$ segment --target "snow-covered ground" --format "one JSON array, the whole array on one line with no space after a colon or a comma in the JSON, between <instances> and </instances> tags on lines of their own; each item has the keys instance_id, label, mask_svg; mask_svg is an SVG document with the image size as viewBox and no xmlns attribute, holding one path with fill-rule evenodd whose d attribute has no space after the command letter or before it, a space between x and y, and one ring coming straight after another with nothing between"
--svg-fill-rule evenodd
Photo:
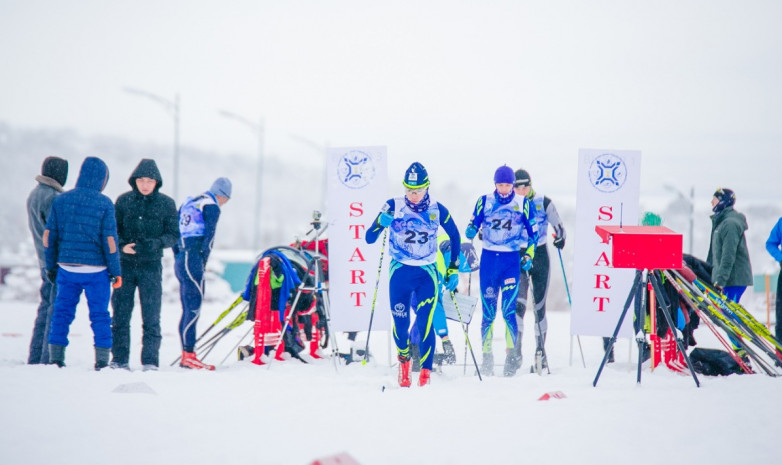
<instances>
[{"instance_id":1,"label":"snow-covered ground","mask_svg":"<svg viewBox=\"0 0 782 465\"><path fill-rule=\"evenodd\" d=\"M140 317L134 313L130 372L122 370L93 371L92 333L83 301L78 310L66 356L67 368L25 365L36 303L4 300L0 305L0 464L235 464L308 464L317 459L346 451L362 465L514 463L553 464L770 464L779 463L778 435L782 428L781 380L761 375L735 375L723 378L701 377L701 388L696 388L692 378L662 369L644 370L642 384L638 386L627 340L617 344L618 363L606 367L596 388L591 386L603 353L599 338L581 337L587 367L583 368L576 343L570 365L569 312L550 311L548 350L552 374L541 376L529 373L533 337L524 337L524 366L514 378L486 377L480 382L470 367L463 368L463 334L457 325L449 322L460 365L447 367L426 387L397 388L395 367L388 366L388 333L373 333L371 341L376 360L365 366L357 363L346 366L326 360L307 365L294 361L275 363L269 368L238 361L230 348L251 326L247 322L217 347L208 360L215 363L229 356L216 372L196 372L168 366L181 351L175 329L181 312L175 303L165 303L162 314L163 336L160 372L140 371ZM233 300L227 293L223 302L206 303L199 333ZM717 347L704 326L696 332L701 347ZM538 401L542 394L561 391L566 398ZM478 342L478 317L470 327L470 340ZM501 350L502 340L495 340L495 354ZM501 322L494 334L504 333Z\"/></svg>"}]
</instances>

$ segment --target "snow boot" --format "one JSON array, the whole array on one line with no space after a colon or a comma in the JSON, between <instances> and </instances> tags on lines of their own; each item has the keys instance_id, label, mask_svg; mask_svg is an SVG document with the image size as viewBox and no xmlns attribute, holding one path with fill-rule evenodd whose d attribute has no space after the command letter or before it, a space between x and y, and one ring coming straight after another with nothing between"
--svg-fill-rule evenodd
<instances>
[{"instance_id":1,"label":"snow boot","mask_svg":"<svg viewBox=\"0 0 782 465\"><path fill-rule=\"evenodd\" d=\"M64 358L65 356L65 346L55 345L49 344L49 359L50 363L56 365L61 368L65 366Z\"/></svg>"},{"instance_id":2,"label":"snow boot","mask_svg":"<svg viewBox=\"0 0 782 465\"><path fill-rule=\"evenodd\" d=\"M109 368L114 369L123 369L129 371L130 371L129 364L115 361L111 361L109 365Z\"/></svg>"},{"instance_id":3,"label":"snow boot","mask_svg":"<svg viewBox=\"0 0 782 465\"><path fill-rule=\"evenodd\" d=\"M184 352L183 350L182 358L180 362L180 367L191 369L205 369L211 371L215 370L215 366L213 365L206 364L196 358L196 354L193 352Z\"/></svg>"},{"instance_id":4,"label":"snow boot","mask_svg":"<svg viewBox=\"0 0 782 465\"><path fill-rule=\"evenodd\" d=\"M111 354L111 349L107 348L95 347L95 363L94 367L95 371L99 371L104 368L108 367Z\"/></svg>"},{"instance_id":5,"label":"snow boot","mask_svg":"<svg viewBox=\"0 0 782 465\"><path fill-rule=\"evenodd\" d=\"M511 349L509 353L506 356L504 366L503 373L505 377L510 377L515 375L517 371L521 364L520 361L520 356L517 355L514 349Z\"/></svg>"},{"instance_id":6,"label":"snow boot","mask_svg":"<svg viewBox=\"0 0 782 465\"><path fill-rule=\"evenodd\" d=\"M403 357L399 356L399 369L398 380L400 387L410 387L412 383L411 382L410 372L411 366L411 359Z\"/></svg>"},{"instance_id":7,"label":"snow boot","mask_svg":"<svg viewBox=\"0 0 782 465\"><path fill-rule=\"evenodd\" d=\"M442 362L448 365L452 365L456 363L456 358L455 351L452 344L450 340L443 340L442 342L443 352L444 350Z\"/></svg>"},{"instance_id":8,"label":"snow boot","mask_svg":"<svg viewBox=\"0 0 782 465\"><path fill-rule=\"evenodd\" d=\"M418 372L421 370L421 366L420 353L418 344L411 344L412 364L412 372Z\"/></svg>"},{"instance_id":9,"label":"snow boot","mask_svg":"<svg viewBox=\"0 0 782 465\"><path fill-rule=\"evenodd\" d=\"M419 386L424 386L430 384L430 370L428 369L423 368L420 373L419 376Z\"/></svg>"},{"instance_id":10,"label":"snow boot","mask_svg":"<svg viewBox=\"0 0 782 465\"><path fill-rule=\"evenodd\" d=\"M489 376L493 376L494 365L493 354L492 352L487 352L489 353L484 352L480 369L482 375Z\"/></svg>"}]
</instances>

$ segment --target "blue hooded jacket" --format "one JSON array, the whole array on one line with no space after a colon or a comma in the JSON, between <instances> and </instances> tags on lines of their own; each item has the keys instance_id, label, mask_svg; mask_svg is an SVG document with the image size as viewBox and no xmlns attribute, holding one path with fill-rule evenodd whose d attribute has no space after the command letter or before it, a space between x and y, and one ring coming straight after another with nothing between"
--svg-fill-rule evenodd
<instances>
[{"instance_id":1,"label":"blue hooded jacket","mask_svg":"<svg viewBox=\"0 0 782 465\"><path fill-rule=\"evenodd\" d=\"M118 248L117 231L114 206L112 200L101 193L107 183L109 175L108 168L101 159L94 157L87 157L82 164L75 188L55 197L43 237L47 270L54 269L58 263L100 266L106 266L111 276L121 276Z\"/></svg>"}]
</instances>

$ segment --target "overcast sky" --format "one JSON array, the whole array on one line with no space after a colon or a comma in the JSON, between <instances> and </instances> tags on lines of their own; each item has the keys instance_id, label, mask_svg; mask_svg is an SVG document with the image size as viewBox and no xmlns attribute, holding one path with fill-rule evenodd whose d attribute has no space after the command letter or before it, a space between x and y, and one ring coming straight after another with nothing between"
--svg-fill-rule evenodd
<instances>
[{"instance_id":1,"label":"overcast sky","mask_svg":"<svg viewBox=\"0 0 782 465\"><path fill-rule=\"evenodd\" d=\"M177 93L181 100L181 144L219 152L257 153L254 133L217 113L223 109L266 124L266 155L324 165L316 146L387 145L392 178L416 159L428 166L433 184L456 178L480 193L492 189L491 173L502 163L529 169L538 190L574 195L578 148L631 149L643 152L642 192L660 192L667 181L686 189L695 185L699 203L707 204L716 186L733 187L740 198L782 199L780 177L782 143L782 2L776 1L416 1L373 2L369 1L72 1L0 0L0 120L17 127L71 127L85 135L112 135L170 145L173 138L172 118L156 102L122 91L128 85L173 100Z\"/></svg>"}]
</instances>

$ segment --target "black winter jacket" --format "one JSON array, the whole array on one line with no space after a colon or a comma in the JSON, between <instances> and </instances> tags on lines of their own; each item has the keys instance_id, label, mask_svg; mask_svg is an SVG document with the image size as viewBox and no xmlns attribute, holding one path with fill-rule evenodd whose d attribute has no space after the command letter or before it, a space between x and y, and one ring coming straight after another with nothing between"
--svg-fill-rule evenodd
<instances>
[{"instance_id":1,"label":"black winter jacket","mask_svg":"<svg viewBox=\"0 0 782 465\"><path fill-rule=\"evenodd\" d=\"M128 263L134 263L152 261L159 261L162 257L164 248L173 246L179 239L178 217L175 202L169 197L159 192L163 183L162 178L154 160L143 158L131 175L129 180L132 190L119 196L115 205L120 252L126 244L135 243L136 254L127 254L121 251L121 261ZM156 187L152 193L145 196L141 194L136 186L136 178L147 177L156 180Z\"/></svg>"}]
</instances>

